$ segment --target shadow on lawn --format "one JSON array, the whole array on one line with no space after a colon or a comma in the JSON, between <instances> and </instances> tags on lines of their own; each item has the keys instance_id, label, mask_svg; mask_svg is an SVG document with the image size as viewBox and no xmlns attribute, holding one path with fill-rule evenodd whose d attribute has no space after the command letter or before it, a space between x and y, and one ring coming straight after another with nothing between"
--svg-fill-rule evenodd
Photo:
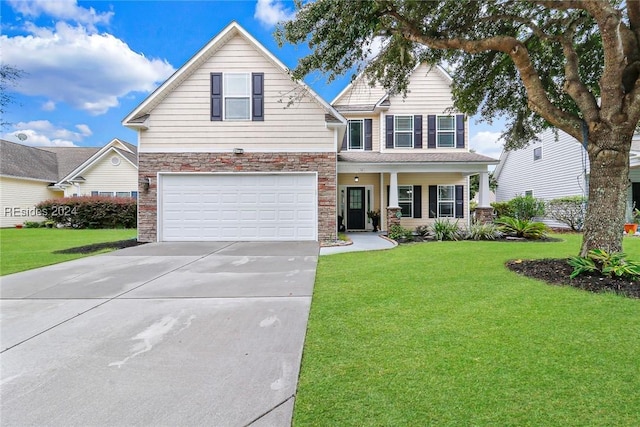
<instances>
[{"instance_id":1,"label":"shadow on lawn","mask_svg":"<svg viewBox=\"0 0 640 427\"><path fill-rule=\"evenodd\" d=\"M87 245L66 249L55 251L52 253L59 254L86 254L95 252L106 249L121 249L135 246L143 244L145 243L139 242L135 239L128 239L119 241L99 243Z\"/></svg>"}]
</instances>

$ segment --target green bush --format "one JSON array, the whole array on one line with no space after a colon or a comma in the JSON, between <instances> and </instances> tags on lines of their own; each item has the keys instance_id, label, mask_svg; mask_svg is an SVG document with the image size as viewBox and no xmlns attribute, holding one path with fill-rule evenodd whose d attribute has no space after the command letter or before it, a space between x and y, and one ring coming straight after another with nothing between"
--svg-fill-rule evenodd
<instances>
[{"instance_id":1,"label":"green bush","mask_svg":"<svg viewBox=\"0 0 640 427\"><path fill-rule=\"evenodd\" d=\"M43 225L39 222L29 221L25 221L23 225L25 229L26 228L39 228Z\"/></svg>"},{"instance_id":2,"label":"green bush","mask_svg":"<svg viewBox=\"0 0 640 427\"><path fill-rule=\"evenodd\" d=\"M76 228L87 228L91 229L108 228L135 228L137 224L137 204L135 199L114 197L92 196L90 197L76 197L52 199L39 203L37 207L49 221Z\"/></svg>"},{"instance_id":3,"label":"green bush","mask_svg":"<svg viewBox=\"0 0 640 427\"><path fill-rule=\"evenodd\" d=\"M489 204L493 207L495 215L497 218L504 217L513 217L513 211L511 205L507 202L494 202Z\"/></svg>"},{"instance_id":4,"label":"green bush","mask_svg":"<svg viewBox=\"0 0 640 427\"><path fill-rule=\"evenodd\" d=\"M543 200L537 199L531 196L517 196L508 202L511 207L513 217L522 220L527 220L529 221L535 217L543 217L545 214L545 204Z\"/></svg>"},{"instance_id":5,"label":"green bush","mask_svg":"<svg viewBox=\"0 0 640 427\"><path fill-rule=\"evenodd\" d=\"M626 254L621 252L608 253L607 251L600 249L593 249L588 252L586 257L573 257L568 260L569 265L575 268L569 278L574 278L581 274L598 272L605 276L612 277L610 276L625 277L634 280L640 279L640 263L626 260Z\"/></svg>"},{"instance_id":6,"label":"green bush","mask_svg":"<svg viewBox=\"0 0 640 427\"><path fill-rule=\"evenodd\" d=\"M582 196L571 196L554 199L548 202L546 208L547 216L557 221L565 224L575 231L580 231L584 224L586 209L587 198Z\"/></svg>"},{"instance_id":7,"label":"green bush","mask_svg":"<svg viewBox=\"0 0 640 427\"><path fill-rule=\"evenodd\" d=\"M499 227L493 224L487 224L475 223L470 226L467 231L466 234L467 239L474 240L494 240L498 239L502 237L502 233L499 228Z\"/></svg>"},{"instance_id":8,"label":"green bush","mask_svg":"<svg viewBox=\"0 0 640 427\"><path fill-rule=\"evenodd\" d=\"M535 222L509 217L503 217L495 221L501 231L506 234L516 237L537 240L546 237L549 230L548 226L546 224L539 222Z\"/></svg>"},{"instance_id":9,"label":"green bush","mask_svg":"<svg viewBox=\"0 0 640 427\"><path fill-rule=\"evenodd\" d=\"M413 235L412 231L397 224L393 224L390 228L388 235L389 238L394 240L405 239L412 239Z\"/></svg>"},{"instance_id":10,"label":"green bush","mask_svg":"<svg viewBox=\"0 0 640 427\"><path fill-rule=\"evenodd\" d=\"M458 225L458 220L454 223L446 219L441 219L437 218L431 227L434 239L440 241L455 241L460 240L464 238L463 232Z\"/></svg>"}]
</instances>

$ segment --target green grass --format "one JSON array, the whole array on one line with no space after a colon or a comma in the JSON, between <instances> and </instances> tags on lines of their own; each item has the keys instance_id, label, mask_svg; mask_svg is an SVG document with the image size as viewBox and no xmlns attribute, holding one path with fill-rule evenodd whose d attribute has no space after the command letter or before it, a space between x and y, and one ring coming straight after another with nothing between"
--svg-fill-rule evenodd
<instances>
[{"instance_id":1,"label":"green grass","mask_svg":"<svg viewBox=\"0 0 640 427\"><path fill-rule=\"evenodd\" d=\"M402 246L390 251L342 254L320 257L294 415L295 426L637 426L640 422L640 301L611 294L594 294L568 287L557 287L516 275L503 267L506 259L552 258L573 256L578 252L581 235L561 235L561 243L437 242ZM625 250L631 259L640 260L640 239L625 238Z\"/></svg>"},{"instance_id":2,"label":"green grass","mask_svg":"<svg viewBox=\"0 0 640 427\"><path fill-rule=\"evenodd\" d=\"M53 251L98 243L115 241L136 238L136 229L96 230L52 229L38 228L36 229L0 229L0 275L4 275L92 255L103 251L90 254L54 254Z\"/></svg>"}]
</instances>

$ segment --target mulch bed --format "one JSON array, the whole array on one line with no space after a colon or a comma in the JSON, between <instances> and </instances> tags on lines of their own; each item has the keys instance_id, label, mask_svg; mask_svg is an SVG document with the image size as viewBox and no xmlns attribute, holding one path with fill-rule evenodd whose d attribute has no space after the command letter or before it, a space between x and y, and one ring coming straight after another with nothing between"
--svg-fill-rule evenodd
<instances>
[{"instance_id":1,"label":"mulch bed","mask_svg":"<svg viewBox=\"0 0 640 427\"><path fill-rule=\"evenodd\" d=\"M554 285L570 286L596 293L605 292L612 292L632 298L640 298L640 283L617 277L608 277L597 274L582 274L573 279L569 278L574 269L567 263L567 259L538 259L536 260L513 260L506 263L507 268L517 273L530 278L541 280L547 283Z\"/></svg>"},{"instance_id":2,"label":"mulch bed","mask_svg":"<svg viewBox=\"0 0 640 427\"><path fill-rule=\"evenodd\" d=\"M82 246L78 247L55 251L52 253L61 254L85 254L94 252L105 249L121 249L136 246L144 243L139 242L135 239L130 239L126 240L123 240L111 242L99 243Z\"/></svg>"}]
</instances>

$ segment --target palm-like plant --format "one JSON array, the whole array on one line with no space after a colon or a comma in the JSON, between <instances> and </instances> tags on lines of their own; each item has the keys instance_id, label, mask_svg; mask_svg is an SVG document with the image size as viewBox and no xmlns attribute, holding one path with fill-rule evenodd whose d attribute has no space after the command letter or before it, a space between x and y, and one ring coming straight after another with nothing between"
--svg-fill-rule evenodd
<instances>
[{"instance_id":1,"label":"palm-like plant","mask_svg":"<svg viewBox=\"0 0 640 427\"><path fill-rule=\"evenodd\" d=\"M522 220L510 217L502 217L495 221L503 233L517 237L537 240L545 237L549 231L549 227L545 224L540 222L534 222L527 220Z\"/></svg>"}]
</instances>

